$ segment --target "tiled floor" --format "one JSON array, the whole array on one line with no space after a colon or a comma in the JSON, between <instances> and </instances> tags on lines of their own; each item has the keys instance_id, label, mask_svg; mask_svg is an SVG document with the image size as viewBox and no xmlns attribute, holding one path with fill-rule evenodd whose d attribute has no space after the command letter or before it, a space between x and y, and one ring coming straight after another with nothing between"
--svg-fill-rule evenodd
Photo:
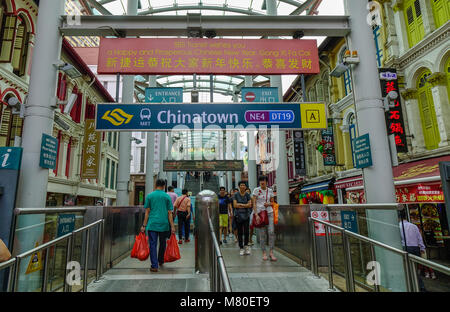
<instances>
[{"instance_id":1,"label":"tiled floor","mask_svg":"<svg viewBox=\"0 0 450 312\"><path fill-rule=\"evenodd\" d=\"M302 267L292 260L279 253L275 252L278 262L262 261L262 252L256 245L252 250L252 254L248 256L240 256L238 246L229 239L227 244L223 244L221 248L232 288L234 292L325 292L329 290L327 280L314 278L310 271ZM194 248L194 240L189 243L180 245L181 259L172 263L167 263L156 273L149 272L150 260L142 262L136 259L128 258L121 262L112 269L106 272L100 281L89 284L88 291L95 292L209 292L209 278L207 274L197 274L193 271L195 267Z\"/></svg>"}]
</instances>

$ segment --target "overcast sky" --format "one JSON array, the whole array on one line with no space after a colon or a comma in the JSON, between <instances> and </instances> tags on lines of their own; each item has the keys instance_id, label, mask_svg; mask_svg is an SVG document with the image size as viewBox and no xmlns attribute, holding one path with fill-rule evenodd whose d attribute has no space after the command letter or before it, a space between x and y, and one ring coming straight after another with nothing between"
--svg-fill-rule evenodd
<instances>
[{"instance_id":1,"label":"overcast sky","mask_svg":"<svg viewBox=\"0 0 450 312\"><path fill-rule=\"evenodd\" d=\"M343 0L323 0L318 10L320 15L344 15L344 7ZM252 8L256 11L264 13L261 9L261 6L264 0L226 0L227 5L231 7L248 8L252 2ZM104 5L109 11L115 15L122 15L126 10L128 0L117 0L115 1ZM173 6L173 2L167 3L170 1L164 0L140 0L144 10L150 6L154 8L162 7ZM278 15L289 15L296 7L283 2L279 2L278 11ZM282 77L283 85L283 95L296 77L296 75L285 75ZM222 0L207 0L202 2L205 5L211 5L218 4L222 5L226 2ZM230 101L230 98L219 94L215 94L215 101ZM181 5L184 4L192 4L197 0L177 0L176 2ZM208 11L208 14L222 15L224 12L216 11ZM313 39L318 39L318 46L326 38L322 37L313 37ZM209 94L205 93L201 95L200 102L205 97L209 98ZM167 12L161 14L170 15L174 15L174 12ZM184 15L187 11L180 11L178 14ZM311 39L312 37L305 37L305 39ZM233 13L225 13L229 15Z\"/></svg>"}]
</instances>

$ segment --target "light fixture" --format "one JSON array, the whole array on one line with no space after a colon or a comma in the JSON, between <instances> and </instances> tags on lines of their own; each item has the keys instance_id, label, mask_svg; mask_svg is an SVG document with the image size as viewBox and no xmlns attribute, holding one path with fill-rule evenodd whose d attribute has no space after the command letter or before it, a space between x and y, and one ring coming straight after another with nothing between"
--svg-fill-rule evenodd
<instances>
[{"instance_id":1,"label":"light fixture","mask_svg":"<svg viewBox=\"0 0 450 312\"><path fill-rule=\"evenodd\" d=\"M135 142L137 145L142 144L142 141L141 140L134 137L133 136L130 140Z\"/></svg>"},{"instance_id":2,"label":"light fixture","mask_svg":"<svg viewBox=\"0 0 450 312\"><path fill-rule=\"evenodd\" d=\"M13 116L14 115L20 115L20 118L24 118L24 116L25 104L20 102L18 98L14 96L11 96L7 101L8 106L11 108Z\"/></svg>"},{"instance_id":3,"label":"light fixture","mask_svg":"<svg viewBox=\"0 0 450 312\"><path fill-rule=\"evenodd\" d=\"M386 96L384 99L384 108L386 112L390 110L388 109L395 107L396 103L396 99L397 100L399 95L398 92L394 91L390 91Z\"/></svg>"},{"instance_id":4,"label":"light fixture","mask_svg":"<svg viewBox=\"0 0 450 312\"><path fill-rule=\"evenodd\" d=\"M58 125L63 129L66 131L68 131L70 128L70 126L66 123L56 114L54 116L54 122Z\"/></svg>"},{"instance_id":5,"label":"light fixture","mask_svg":"<svg viewBox=\"0 0 450 312\"><path fill-rule=\"evenodd\" d=\"M78 70L76 67L71 64L59 60L59 61L53 64L60 70L64 71L70 78L75 79L81 77L82 77L82 75Z\"/></svg>"},{"instance_id":6,"label":"light fixture","mask_svg":"<svg viewBox=\"0 0 450 312\"><path fill-rule=\"evenodd\" d=\"M337 65L336 68L334 68L330 74L331 76L339 78L340 77L350 68L344 63L341 63Z\"/></svg>"}]
</instances>

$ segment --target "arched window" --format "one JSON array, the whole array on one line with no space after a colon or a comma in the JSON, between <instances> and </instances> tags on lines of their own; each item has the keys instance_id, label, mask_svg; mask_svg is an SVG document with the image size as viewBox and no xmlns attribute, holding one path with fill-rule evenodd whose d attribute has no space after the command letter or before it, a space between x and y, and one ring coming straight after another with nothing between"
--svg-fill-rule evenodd
<instances>
[{"instance_id":1,"label":"arched window","mask_svg":"<svg viewBox=\"0 0 450 312\"><path fill-rule=\"evenodd\" d=\"M24 15L19 15L18 20L18 25L17 25L12 58L12 64L14 73L19 76L24 76L26 73L26 69L28 54L30 37L30 33L27 27L25 17Z\"/></svg>"},{"instance_id":2,"label":"arched window","mask_svg":"<svg viewBox=\"0 0 450 312\"><path fill-rule=\"evenodd\" d=\"M420 0L406 0L404 4L404 13L409 43L409 46L412 47L422 40L425 34L422 15L422 9L420 4Z\"/></svg>"},{"instance_id":3,"label":"arched window","mask_svg":"<svg viewBox=\"0 0 450 312\"><path fill-rule=\"evenodd\" d=\"M352 88L351 73L349 68L344 74L343 76L343 80L344 86L345 96L346 96L352 92ZM341 51L339 57L339 62L342 63L343 63L343 59L347 48L348 47L344 46Z\"/></svg>"},{"instance_id":4,"label":"arched window","mask_svg":"<svg viewBox=\"0 0 450 312\"><path fill-rule=\"evenodd\" d=\"M432 73L428 70L427 70L421 74L417 82L418 95L419 103L419 107L426 149L436 149L440 141L440 137L435 110L431 89L431 85L427 79Z\"/></svg>"},{"instance_id":5,"label":"arched window","mask_svg":"<svg viewBox=\"0 0 450 312\"><path fill-rule=\"evenodd\" d=\"M7 13L7 9L4 1L0 1L0 63L7 63L11 62L17 23L18 19L17 17L11 13Z\"/></svg>"},{"instance_id":6,"label":"arched window","mask_svg":"<svg viewBox=\"0 0 450 312\"><path fill-rule=\"evenodd\" d=\"M12 94L9 94L4 97L2 105L3 109L1 116L0 123L0 146L14 146L16 138L22 136L23 124L23 120L17 115L13 115L11 108L5 105L9 98L13 96Z\"/></svg>"},{"instance_id":7,"label":"arched window","mask_svg":"<svg viewBox=\"0 0 450 312\"><path fill-rule=\"evenodd\" d=\"M319 79L316 83L315 85L317 97L317 101L319 102L323 102L324 100L324 94L323 81Z\"/></svg>"},{"instance_id":8,"label":"arched window","mask_svg":"<svg viewBox=\"0 0 450 312\"><path fill-rule=\"evenodd\" d=\"M450 18L450 2L447 0L432 0L433 13L435 22L436 28L438 28L446 23Z\"/></svg>"},{"instance_id":9,"label":"arched window","mask_svg":"<svg viewBox=\"0 0 450 312\"><path fill-rule=\"evenodd\" d=\"M315 87L311 87L308 91L308 101L311 102L316 102L317 100L316 92Z\"/></svg>"},{"instance_id":10,"label":"arched window","mask_svg":"<svg viewBox=\"0 0 450 312\"><path fill-rule=\"evenodd\" d=\"M329 87L330 89L329 82L329 73L327 70L322 77L323 90L324 94L324 100L326 103L330 103L330 96Z\"/></svg>"},{"instance_id":11,"label":"arched window","mask_svg":"<svg viewBox=\"0 0 450 312\"><path fill-rule=\"evenodd\" d=\"M450 55L447 60L445 68L447 75L447 89L448 95L450 98Z\"/></svg>"}]
</instances>

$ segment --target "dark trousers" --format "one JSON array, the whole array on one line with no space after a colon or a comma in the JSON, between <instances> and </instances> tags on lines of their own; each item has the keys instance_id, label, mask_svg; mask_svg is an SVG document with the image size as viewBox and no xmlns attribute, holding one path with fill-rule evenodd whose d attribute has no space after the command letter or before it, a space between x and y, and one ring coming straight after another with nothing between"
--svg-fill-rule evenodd
<instances>
[{"instance_id":1,"label":"dark trousers","mask_svg":"<svg viewBox=\"0 0 450 312\"><path fill-rule=\"evenodd\" d=\"M148 231L150 254L151 267L154 268L159 268L158 264L163 264L164 262L164 256L166 248L166 241L169 237L168 233L171 233L169 232L162 232ZM157 251L158 237L159 239L159 249L157 253Z\"/></svg>"},{"instance_id":2,"label":"dark trousers","mask_svg":"<svg viewBox=\"0 0 450 312\"><path fill-rule=\"evenodd\" d=\"M238 238L239 246L242 250L244 247L244 246L248 246L249 240L249 223L250 219L245 220L247 221L240 222L237 220L236 219L236 224L238 232Z\"/></svg>"},{"instance_id":3,"label":"dark trousers","mask_svg":"<svg viewBox=\"0 0 450 312\"><path fill-rule=\"evenodd\" d=\"M189 224L190 218L189 220L186 218L187 214L187 212L182 211L180 212L181 211L177 212L178 221L178 225L179 239L180 241L183 237L183 230L184 228L185 238L187 241L189 238L189 232L190 222Z\"/></svg>"},{"instance_id":4,"label":"dark trousers","mask_svg":"<svg viewBox=\"0 0 450 312\"><path fill-rule=\"evenodd\" d=\"M406 248L404 247L408 253L410 253L419 257L421 256L420 249L418 246L407 246ZM418 275L418 279L419 287L420 291L425 291L425 286L423 281L419 273Z\"/></svg>"}]
</instances>

